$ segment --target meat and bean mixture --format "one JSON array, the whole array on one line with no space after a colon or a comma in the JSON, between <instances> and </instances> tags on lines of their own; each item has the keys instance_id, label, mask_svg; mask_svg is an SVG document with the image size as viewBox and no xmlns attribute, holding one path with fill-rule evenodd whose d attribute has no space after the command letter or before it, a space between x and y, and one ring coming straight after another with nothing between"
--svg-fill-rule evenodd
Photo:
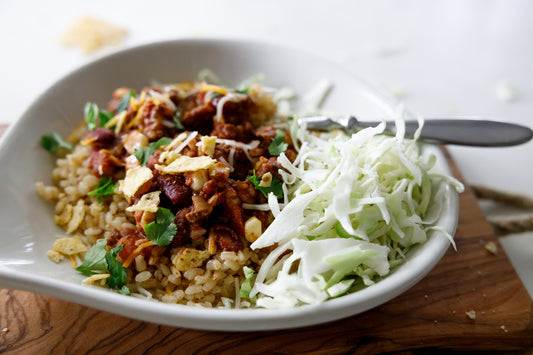
<instances>
[{"instance_id":1,"label":"meat and bean mixture","mask_svg":"<svg viewBox=\"0 0 533 355\"><path fill-rule=\"evenodd\" d=\"M200 82L188 82L164 87L146 87L139 91L125 87L115 90L106 110L98 108L94 103L85 106L85 123L72 136L81 138L78 145L86 151L82 164L100 182L84 201L89 212L97 197L100 203L105 205L114 193L127 201L126 214L132 223L106 232L105 250L127 271L121 286L127 285L132 292L150 293L154 298L159 294L149 287L160 289L163 296L178 296L194 283L183 280L189 270L198 270L195 277L203 275L211 269L216 270L217 263L231 255L254 254L248 257L240 257L241 265L257 269L264 251L251 251L249 247L265 230L273 218L267 208L256 208L266 204L268 193L273 191L278 198L282 198L280 168L277 157L282 151L291 161L297 156L286 123L280 122L272 96L256 84L239 91ZM151 273L162 270L163 276L154 282L146 284L136 282L139 274L149 269L149 265L155 265ZM216 297L207 297L214 306L223 297L235 297L228 291L220 291ZM232 270L231 273L240 284L243 280L243 270ZM109 280L116 276L104 269L110 273L106 286L120 288L122 283L110 285ZM111 187L111 191L98 194L100 186L104 191L106 186ZM158 262L166 263L168 271L157 266ZM71 221L73 217L64 221L65 229ZM191 300L200 303L202 295ZM210 294L203 289L203 298Z\"/></svg>"}]
</instances>

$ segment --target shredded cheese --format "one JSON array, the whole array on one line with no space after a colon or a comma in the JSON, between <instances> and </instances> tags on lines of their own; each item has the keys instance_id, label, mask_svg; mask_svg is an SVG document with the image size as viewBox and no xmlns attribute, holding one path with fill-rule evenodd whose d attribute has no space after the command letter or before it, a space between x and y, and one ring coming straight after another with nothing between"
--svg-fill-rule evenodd
<instances>
[{"instance_id":1,"label":"shredded cheese","mask_svg":"<svg viewBox=\"0 0 533 355\"><path fill-rule=\"evenodd\" d=\"M141 252L144 249L155 244L151 243L153 242L149 240L139 245L128 257L124 262L122 265L125 268L129 267L129 266L133 261Z\"/></svg>"},{"instance_id":2,"label":"shredded cheese","mask_svg":"<svg viewBox=\"0 0 533 355\"><path fill-rule=\"evenodd\" d=\"M149 95L160 102L166 104L172 111L176 111L177 109L176 105L166 96L154 90L149 90Z\"/></svg>"},{"instance_id":3,"label":"shredded cheese","mask_svg":"<svg viewBox=\"0 0 533 355\"><path fill-rule=\"evenodd\" d=\"M226 102L230 101L235 102L239 102L245 100L248 96L243 94L235 93L229 93L226 95L218 102L216 114L214 120L219 122L223 122L223 106L224 106Z\"/></svg>"},{"instance_id":4,"label":"shredded cheese","mask_svg":"<svg viewBox=\"0 0 533 355\"><path fill-rule=\"evenodd\" d=\"M180 153L198 134L197 130L193 132L191 132L187 138L174 150L176 153Z\"/></svg>"},{"instance_id":5,"label":"shredded cheese","mask_svg":"<svg viewBox=\"0 0 533 355\"><path fill-rule=\"evenodd\" d=\"M76 267L76 262L73 256L71 255L67 255L71 262L71 267L74 268Z\"/></svg>"},{"instance_id":6,"label":"shredded cheese","mask_svg":"<svg viewBox=\"0 0 533 355\"><path fill-rule=\"evenodd\" d=\"M226 95L228 92L225 88L215 85L202 82L200 86L201 91L205 91L206 92L210 91L211 92L215 92L224 95Z\"/></svg>"},{"instance_id":7,"label":"shredded cheese","mask_svg":"<svg viewBox=\"0 0 533 355\"><path fill-rule=\"evenodd\" d=\"M220 143L234 148L238 148L242 149L246 156L249 161L253 163L254 159L250 156L249 151L250 150L258 147L260 142L258 140L254 140L249 143L245 143L239 142L233 140L225 139L217 139L217 143ZM233 158L234 152L230 151L230 155L228 158L231 165L234 165Z\"/></svg>"}]
</instances>

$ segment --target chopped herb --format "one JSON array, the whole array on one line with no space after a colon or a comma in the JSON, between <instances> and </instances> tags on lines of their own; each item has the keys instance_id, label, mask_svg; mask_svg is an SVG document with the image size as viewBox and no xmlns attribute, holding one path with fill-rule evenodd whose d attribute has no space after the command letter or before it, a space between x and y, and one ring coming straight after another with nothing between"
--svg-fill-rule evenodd
<instances>
[{"instance_id":1,"label":"chopped herb","mask_svg":"<svg viewBox=\"0 0 533 355\"><path fill-rule=\"evenodd\" d=\"M285 140L285 136L283 132L277 128L276 133L274 140L271 143L268 148L269 153L274 156L278 156L282 153L286 151L288 147L288 145Z\"/></svg>"},{"instance_id":2,"label":"chopped herb","mask_svg":"<svg viewBox=\"0 0 533 355\"><path fill-rule=\"evenodd\" d=\"M240 89L235 90L236 93L245 94L247 94L249 90L249 87L244 87L246 88Z\"/></svg>"},{"instance_id":3,"label":"chopped herb","mask_svg":"<svg viewBox=\"0 0 533 355\"><path fill-rule=\"evenodd\" d=\"M142 166L146 166L146 164L150 158L158 148L171 142L172 142L172 139L168 137L163 137L158 140L158 141L150 143L148 146L141 149L136 149L134 153L135 156L139 162Z\"/></svg>"},{"instance_id":4,"label":"chopped herb","mask_svg":"<svg viewBox=\"0 0 533 355\"><path fill-rule=\"evenodd\" d=\"M255 281L256 275L254 270L244 265L243 270L245 277L245 279L242 284L240 288L240 297L248 298L253 302L257 301L255 297L251 298L250 297L250 292L252 288Z\"/></svg>"},{"instance_id":5,"label":"chopped herb","mask_svg":"<svg viewBox=\"0 0 533 355\"><path fill-rule=\"evenodd\" d=\"M107 272L107 264L105 260L106 249L107 241L104 239L100 239L91 248L86 254L84 259L81 265L75 269L85 275L91 275L96 273L93 271L102 271Z\"/></svg>"},{"instance_id":6,"label":"chopped herb","mask_svg":"<svg viewBox=\"0 0 533 355\"><path fill-rule=\"evenodd\" d=\"M125 268L118 262L116 258L118 254L122 251L124 245L119 245L106 253L105 258L106 264L107 262L108 271L111 276L106 282L108 286L114 289L123 289L126 285L127 273Z\"/></svg>"},{"instance_id":7,"label":"chopped herb","mask_svg":"<svg viewBox=\"0 0 533 355\"><path fill-rule=\"evenodd\" d=\"M61 149L65 149L71 151L74 147L73 143L64 141L59 134L54 132L49 135L45 135L41 137L40 144L43 148L52 153L56 153Z\"/></svg>"},{"instance_id":8,"label":"chopped herb","mask_svg":"<svg viewBox=\"0 0 533 355\"><path fill-rule=\"evenodd\" d=\"M89 129L89 130L93 130L98 127L97 126L97 122L96 121L99 115L99 109L97 105L95 103L87 102L84 107L84 118L86 122Z\"/></svg>"},{"instance_id":9,"label":"chopped herb","mask_svg":"<svg viewBox=\"0 0 533 355\"><path fill-rule=\"evenodd\" d=\"M133 91L129 91L129 92L123 95L121 99L117 105L116 110L117 113L127 110L128 106L129 106L130 98L135 96L135 94Z\"/></svg>"},{"instance_id":10,"label":"chopped herb","mask_svg":"<svg viewBox=\"0 0 533 355\"><path fill-rule=\"evenodd\" d=\"M97 185L94 186L94 190L91 191L87 194L90 196L95 196L97 197L99 202L102 203L102 198L106 196L114 194L114 189L118 186L118 182L115 184L112 183L112 178L111 178L107 176L102 176L99 181Z\"/></svg>"},{"instance_id":11,"label":"chopped herb","mask_svg":"<svg viewBox=\"0 0 533 355\"><path fill-rule=\"evenodd\" d=\"M75 269L84 275L91 275L97 272L103 272L108 273L112 276L106 280L107 285L112 288L117 290L118 293L129 295L130 291L126 285L127 273L125 268L117 261L116 257L123 249L124 245L120 245L107 252L106 247L107 243L106 239L99 239L96 243L86 254L85 258L82 264Z\"/></svg>"},{"instance_id":12,"label":"chopped herb","mask_svg":"<svg viewBox=\"0 0 533 355\"><path fill-rule=\"evenodd\" d=\"M173 213L169 210L165 208L158 208L155 217L155 221L149 223L144 226L144 230L147 236L152 242L154 244L160 246L164 246L169 245L175 235L177 231L177 227L174 221L175 217Z\"/></svg>"},{"instance_id":13,"label":"chopped herb","mask_svg":"<svg viewBox=\"0 0 533 355\"><path fill-rule=\"evenodd\" d=\"M185 128L182 122L181 121L182 115L182 111L178 109L174 113L173 118L175 126L175 128L181 130L185 130Z\"/></svg>"},{"instance_id":14,"label":"chopped herb","mask_svg":"<svg viewBox=\"0 0 533 355\"><path fill-rule=\"evenodd\" d=\"M118 293L126 295L130 295L131 293L129 289L125 284L120 290L117 290L117 294Z\"/></svg>"},{"instance_id":15,"label":"chopped herb","mask_svg":"<svg viewBox=\"0 0 533 355\"><path fill-rule=\"evenodd\" d=\"M276 177L272 177L272 180L270 186L266 187L259 186L261 182L261 178L257 177L255 170L253 172L253 176L248 176L247 179L253 183L256 189L263 193L264 196L268 198L268 195L271 191L278 199L283 198L282 182L278 179Z\"/></svg>"},{"instance_id":16,"label":"chopped herb","mask_svg":"<svg viewBox=\"0 0 533 355\"><path fill-rule=\"evenodd\" d=\"M87 102L84 107L84 118L86 122L89 129L92 130L96 129L98 127L104 127L106 123L114 117L112 113L106 110L100 110L96 103Z\"/></svg>"},{"instance_id":17,"label":"chopped herb","mask_svg":"<svg viewBox=\"0 0 533 355\"><path fill-rule=\"evenodd\" d=\"M106 124L106 123L110 121L114 116L110 111L104 110L100 110L99 115L99 125L100 127L104 127Z\"/></svg>"}]
</instances>

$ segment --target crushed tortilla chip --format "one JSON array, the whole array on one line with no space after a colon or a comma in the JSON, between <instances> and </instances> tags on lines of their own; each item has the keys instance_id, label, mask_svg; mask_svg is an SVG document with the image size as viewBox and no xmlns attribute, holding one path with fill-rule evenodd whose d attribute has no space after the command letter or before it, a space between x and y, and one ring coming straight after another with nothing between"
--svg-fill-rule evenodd
<instances>
[{"instance_id":1,"label":"crushed tortilla chip","mask_svg":"<svg viewBox=\"0 0 533 355\"><path fill-rule=\"evenodd\" d=\"M64 260L65 256L62 254L54 250L48 250L47 253L46 253L50 260L51 260L56 263L58 263Z\"/></svg>"},{"instance_id":2,"label":"crushed tortilla chip","mask_svg":"<svg viewBox=\"0 0 533 355\"><path fill-rule=\"evenodd\" d=\"M173 264L176 266L177 270L183 272L201 266L206 259L209 258L210 254L207 250L200 250L189 248L185 248L183 247L172 259Z\"/></svg>"},{"instance_id":3,"label":"crushed tortilla chip","mask_svg":"<svg viewBox=\"0 0 533 355\"><path fill-rule=\"evenodd\" d=\"M87 251L87 248L78 235L74 237L68 237L56 239L53 245L53 250L67 256L82 253Z\"/></svg>"},{"instance_id":4,"label":"crushed tortilla chip","mask_svg":"<svg viewBox=\"0 0 533 355\"><path fill-rule=\"evenodd\" d=\"M90 285L105 286L106 279L107 279L112 276L111 275L107 273L102 273L104 274L96 274L86 278L82 281L83 284Z\"/></svg>"},{"instance_id":5,"label":"crushed tortilla chip","mask_svg":"<svg viewBox=\"0 0 533 355\"><path fill-rule=\"evenodd\" d=\"M123 41L127 34L127 30L125 29L108 23L91 17L84 16L78 18L60 39L61 43L67 46L77 46L81 48L84 53L90 53L98 50L105 46L112 45L118 45Z\"/></svg>"},{"instance_id":6,"label":"crushed tortilla chip","mask_svg":"<svg viewBox=\"0 0 533 355\"><path fill-rule=\"evenodd\" d=\"M471 319L473 320L476 319L476 314L475 310L472 310L465 312L466 316Z\"/></svg>"},{"instance_id":7,"label":"crushed tortilla chip","mask_svg":"<svg viewBox=\"0 0 533 355\"><path fill-rule=\"evenodd\" d=\"M270 187L271 185L273 176L272 175L270 172L268 172L263 175L261 180L258 186L261 187Z\"/></svg>"},{"instance_id":8,"label":"crushed tortilla chip","mask_svg":"<svg viewBox=\"0 0 533 355\"><path fill-rule=\"evenodd\" d=\"M74 207L72 211L72 215L70 220L69 221L66 230L68 234L72 233L79 227L85 216L85 204L84 202L81 198Z\"/></svg>"},{"instance_id":9,"label":"crushed tortilla chip","mask_svg":"<svg viewBox=\"0 0 533 355\"><path fill-rule=\"evenodd\" d=\"M163 151L159 156L159 162L163 164L163 165L167 165L171 163L175 160L181 156L182 155L173 151Z\"/></svg>"},{"instance_id":10,"label":"crushed tortilla chip","mask_svg":"<svg viewBox=\"0 0 533 355\"><path fill-rule=\"evenodd\" d=\"M140 187L152 179L153 175L151 170L147 167L138 166L127 170L126 173L125 179L120 181L120 185L119 189L123 192L125 196L129 197L133 197Z\"/></svg>"},{"instance_id":11,"label":"crushed tortilla chip","mask_svg":"<svg viewBox=\"0 0 533 355\"><path fill-rule=\"evenodd\" d=\"M215 136L201 136L201 141L196 144L199 148L199 153L205 155L212 157L213 157L215 150L216 143L217 137Z\"/></svg>"},{"instance_id":12,"label":"crushed tortilla chip","mask_svg":"<svg viewBox=\"0 0 533 355\"><path fill-rule=\"evenodd\" d=\"M169 164L165 166L156 164L155 168L164 173L169 174L175 174L182 173L190 171L195 171L209 168L215 164L216 160L208 156L191 157L187 156L180 156Z\"/></svg>"},{"instance_id":13,"label":"crushed tortilla chip","mask_svg":"<svg viewBox=\"0 0 533 355\"><path fill-rule=\"evenodd\" d=\"M485 244L485 249L489 251L491 253L495 255L497 254L497 248L496 244L492 241L489 242Z\"/></svg>"},{"instance_id":14,"label":"crushed tortilla chip","mask_svg":"<svg viewBox=\"0 0 533 355\"><path fill-rule=\"evenodd\" d=\"M130 212L139 211L145 211L155 213L157 212L160 200L159 196L162 191L155 191L148 193L144 194L141 198L136 204L125 209Z\"/></svg>"}]
</instances>

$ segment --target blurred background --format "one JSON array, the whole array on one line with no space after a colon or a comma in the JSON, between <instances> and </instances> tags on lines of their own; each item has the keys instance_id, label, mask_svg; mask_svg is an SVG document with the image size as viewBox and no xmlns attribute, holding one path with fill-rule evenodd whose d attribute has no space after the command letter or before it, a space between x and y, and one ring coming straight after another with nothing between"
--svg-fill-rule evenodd
<instances>
[{"instance_id":1,"label":"blurred background","mask_svg":"<svg viewBox=\"0 0 533 355\"><path fill-rule=\"evenodd\" d=\"M515 122L533 127L533 8L533 2L526 0L416 0L398 1L304 0L282 1L219 0L173 1L68 1L50 0L45 2L0 0L0 33L2 37L0 48L0 125L7 125L16 121L32 101L49 86L75 68L117 50L155 41L184 38L212 38L253 39L279 43L309 51L347 68L356 74L381 86L405 102L410 109L425 117L460 115L476 116ZM533 197L533 142L518 147L500 148L470 148L450 146L449 149L467 184L482 185L515 194ZM533 296L533 233L527 232L501 237L500 241L529 292ZM489 216L515 215L525 213L485 203L481 205ZM85 42L80 43L79 30L85 33Z\"/></svg>"}]
</instances>

